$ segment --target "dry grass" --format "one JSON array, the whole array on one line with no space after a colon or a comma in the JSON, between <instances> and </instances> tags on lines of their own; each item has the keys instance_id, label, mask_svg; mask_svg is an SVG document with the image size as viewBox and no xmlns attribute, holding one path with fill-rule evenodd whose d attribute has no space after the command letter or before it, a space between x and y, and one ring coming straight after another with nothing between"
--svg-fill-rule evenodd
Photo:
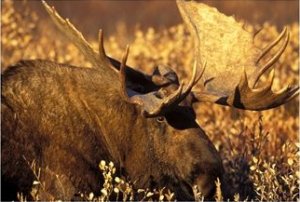
<instances>
[{"instance_id":1,"label":"dry grass","mask_svg":"<svg viewBox=\"0 0 300 202\"><path fill-rule=\"evenodd\" d=\"M217 148L221 154L226 172L226 177L231 193L236 201L251 199L262 201L276 200L295 201L299 198L299 149L300 145L298 137L299 123L299 100L298 98L281 107L263 112L248 112L226 108L208 103L197 104L196 109L198 121ZM64 38L52 33L58 32L50 21L46 23L38 20L35 14L26 9L21 13L14 10L13 2L5 1L2 5L2 36L1 40L2 50L1 59L2 71L7 66L16 62L21 59L30 59L39 58L53 60L59 62L69 63L79 66L89 65L73 45ZM131 50L128 63L132 66L141 68L147 72L151 72L154 66L159 63L167 64L173 67L182 79L191 74L193 45L191 39L187 34L182 24L157 32L150 27L145 33L137 29L133 38L130 42ZM274 83L274 89L278 89L287 83L298 83L298 56L299 43L298 38L298 23L288 25L291 35L287 49L279 61L276 68L276 77ZM87 195L85 199L103 201L107 200L109 195L113 193L118 195L126 196L128 200L132 199L132 185L114 176L113 166L102 163L100 167L107 182L102 186L102 196ZM117 33L106 38L105 44L108 54L120 60L128 40L125 25L120 24ZM265 22L264 29L256 38L256 45L263 46L273 40L278 34L276 27ZM139 193L144 194L146 200L155 195L161 200L173 200L172 193L165 190L138 190ZM222 196L218 193L215 200L222 200ZM256 29L258 25L249 25L249 29ZM202 197L198 194L197 199L201 201ZM96 46L96 40L91 39Z\"/></svg>"}]
</instances>

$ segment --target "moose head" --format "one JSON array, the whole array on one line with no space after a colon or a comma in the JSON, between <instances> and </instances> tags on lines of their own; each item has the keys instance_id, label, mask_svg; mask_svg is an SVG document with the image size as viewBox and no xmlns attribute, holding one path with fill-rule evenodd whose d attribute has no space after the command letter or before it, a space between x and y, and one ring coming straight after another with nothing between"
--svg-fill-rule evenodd
<instances>
[{"instance_id":1,"label":"moose head","mask_svg":"<svg viewBox=\"0 0 300 202\"><path fill-rule=\"evenodd\" d=\"M67 93L61 96L69 98L65 105L71 106L71 110L67 113L60 111L58 116L74 120L84 117L77 127L67 125L67 121L49 118L47 126L58 125L65 130L60 130L61 134L54 130L38 128L35 132L46 138L49 145L56 143L63 137L89 137L98 141L88 148L83 147L79 138L72 146L73 150L78 150L75 156L68 150L64 155L71 156L73 163L84 169L74 170L70 164L62 166L62 162L49 154L66 150L59 149L47 152L43 147L35 144L44 155L40 157L42 164L53 172L67 177L59 182L65 191L61 194L58 189L46 191L54 197L69 199L78 191L93 191L98 189L96 174L87 169L92 163L78 159L94 159L90 162L108 159L115 162L120 170L134 182L137 188L156 187L167 187L174 191L177 199L193 200L192 188L196 185L207 200L213 198L215 190L215 182L218 178L222 181L223 170L222 161L215 147L198 124L192 104L196 102L210 102L246 110L264 110L276 107L290 100L298 94L298 87L288 87L276 93L271 90L274 73L273 65L286 48L289 38L288 30L284 29L278 38L268 46L261 49L253 45L253 34L243 29L242 25L233 19L204 4L190 1L176 1L184 21L195 40L195 61L192 68L192 76L188 82L179 81L177 75L171 68L161 65L157 67L152 75L147 75L126 65L129 52L128 45L120 62L107 56L103 44L103 33L99 30L99 48L96 52L68 19L63 19L55 10L43 2L47 11L57 26L77 47L86 58L93 65L93 69L74 67L48 62L22 62L18 67L10 68L3 74L2 95L5 99L3 110L4 121L3 126L4 139L11 139L10 134L18 129L9 126L16 121L14 117L18 117L22 123L31 123L24 127L31 131L32 120L19 109L25 108L12 93L11 89L25 88L38 81L47 88L60 88L56 82L43 82L46 77L67 82L63 85ZM26 82L26 86L14 85L23 71L32 81ZM266 64L260 64L261 59L268 56L269 51L279 45L279 49ZM271 69L271 80L257 88L260 78ZM45 103L60 103L58 98L50 94L40 98ZM38 114L37 108L26 107L30 114ZM40 119L51 110L44 106ZM6 140L3 144L3 150L7 151L11 149ZM203 87L200 91L192 91L196 83ZM10 176L8 167L3 169L6 176ZM23 128L13 134L24 135ZM56 181L49 176L45 181ZM51 134L57 134L56 142L51 140L56 138ZM30 99L35 99L33 94L29 94ZM20 154L11 158L16 160ZM37 158L37 152L32 155ZM10 112L17 115L8 115Z\"/></svg>"}]
</instances>

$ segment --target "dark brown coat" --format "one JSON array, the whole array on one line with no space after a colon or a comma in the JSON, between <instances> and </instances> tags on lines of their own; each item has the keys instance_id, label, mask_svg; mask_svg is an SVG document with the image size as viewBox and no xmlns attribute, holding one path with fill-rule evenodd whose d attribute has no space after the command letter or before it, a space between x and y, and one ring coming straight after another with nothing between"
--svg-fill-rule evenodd
<instances>
[{"instance_id":1,"label":"dark brown coat","mask_svg":"<svg viewBox=\"0 0 300 202\"><path fill-rule=\"evenodd\" d=\"M119 90L102 76L96 69L90 69L58 64L50 61L34 60L36 61L22 61L16 65L8 68L2 75L2 178L5 182L12 183L17 191L28 192L35 178L28 164L33 161L42 169L41 182L45 182L45 193L40 194L48 199L52 197L59 199L71 199L76 192L98 192L102 181L98 165L101 160L109 160L115 162L120 172L136 182L136 188L167 187L174 191L179 199L192 199L192 192L191 187L194 183L199 185L204 194L211 196L216 178L222 176L222 165L221 160L213 145L195 121L195 114L191 106L183 104L174 108L161 118L147 118L142 115L138 106L125 102L119 94ZM1 193L7 193L5 186Z\"/></svg>"}]
</instances>

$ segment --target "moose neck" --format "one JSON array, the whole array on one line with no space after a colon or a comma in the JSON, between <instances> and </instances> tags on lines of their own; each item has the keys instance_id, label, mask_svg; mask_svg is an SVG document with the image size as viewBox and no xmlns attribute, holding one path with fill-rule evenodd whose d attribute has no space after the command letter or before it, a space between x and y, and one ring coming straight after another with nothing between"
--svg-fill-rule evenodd
<instances>
[{"instance_id":1,"label":"moose neck","mask_svg":"<svg viewBox=\"0 0 300 202\"><path fill-rule=\"evenodd\" d=\"M127 102L120 96L120 83L117 76L113 79L105 80L100 73L87 74L82 83L78 84L78 90L80 99L84 108L92 116L90 119L95 128L101 133L101 141L106 143L102 145L107 145L107 149L112 159L111 160L119 166L126 169L125 170L134 181L139 180L139 186L147 186L145 183L149 181L150 176L153 170L157 171L154 167L152 159L153 159L153 150L155 149L150 147L153 146L152 139L148 136L153 132L146 128L145 125L150 124L151 120L142 116L136 105ZM115 82L113 85L111 81Z\"/></svg>"},{"instance_id":2,"label":"moose neck","mask_svg":"<svg viewBox=\"0 0 300 202\"><path fill-rule=\"evenodd\" d=\"M106 144L102 145L107 145L107 149L113 159L114 163L122 164L122 154L126 149L126 142L128 142L129 134L131 134L129 125L134 124L137 113L135 107L122 99L120 95L120 82L117 74L113 75L114 78L109 77L109 79L102 74L102 72L96 70L92 70L88 73L85 71L80 75L82 79L77 79L83 82L76 84L76 91L78 92L78 96L81 101L81 104L90 115L88 122L94 126L101 134L99 138Z\"/></svg>"}]
</instances>

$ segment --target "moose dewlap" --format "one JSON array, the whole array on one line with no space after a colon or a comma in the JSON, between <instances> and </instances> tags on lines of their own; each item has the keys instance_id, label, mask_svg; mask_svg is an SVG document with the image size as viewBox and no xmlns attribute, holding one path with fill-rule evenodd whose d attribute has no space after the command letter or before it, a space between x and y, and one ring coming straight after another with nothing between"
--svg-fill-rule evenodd
<instances>
[{"instance_id":1,"label":"moose dewlap","mask_svg":"<svg viewBox=\"0 0 300 202\"><path fill-rule=\"evenodd\" d=\"M56 25L77 47L94 68L77 67L44 60L21 61L3 71L1 83L2 131L2 200L14 200L18 191L25 194L31 199L30 192L33 182L40 182L38 193L41 200L52 200L56 199L71 200L79 193L98 193L104 180L98 168L100 160L114 161L119 173L134 182L134 188L161 188L166 187L175 193L177 200L194 200L193 187L197 186L199 190L207 200L212 199L215 193L215 183L218 179L223 183L223 168L222 161L216 149L196 121L195 112L192 107L193 102L206 101L247 110L263 110L276 107L290 100L298 94L298 87L288 87L276 93L271 90L274 73L273 65L279 58L287 46L289 38L288 30L284 29L278 38L268 46L261 49L253 45L253 34L246 31L234 18L225 16L207 5L191 1L177 1L180 12L188 29L195 39L195 61L190 80L184 84L171 68L159 65L150 76L127 66L126 62L129 52L128 46L120 62L106 55L103 45L103 33L99 30L99 50L95 51L70 21L62 18L55 10L43 2L44 7ZM260 77L271 69L271 77L265 85L257 87ZM204 86L201 92L194 92L193 87L199 82ZM261 64L261 58L270 57L266 64ZM279 49L274 55L270 55L270 50L275 48Z\"/></svg>"}]
</instances>

